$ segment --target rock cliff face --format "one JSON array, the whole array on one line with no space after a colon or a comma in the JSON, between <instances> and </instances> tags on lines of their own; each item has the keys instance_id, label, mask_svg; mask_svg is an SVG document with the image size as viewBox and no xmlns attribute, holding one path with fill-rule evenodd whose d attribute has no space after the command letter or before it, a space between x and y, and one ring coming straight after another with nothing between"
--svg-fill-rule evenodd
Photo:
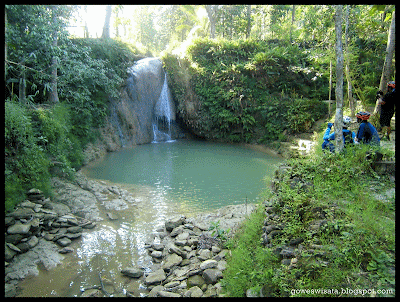
<instances>
[{"instance_id":1,"label":"rock cliff face","mask_svg":"<svg viewBox=\"0 0 400 302\"><path fill-rule=\"evenodd\" d=\"M134 145L150 143L154 140L154 130L153 128L155 121L169 119L171 123L169 131L172 139L179 137L181 133L180 127L176 124L175 117L175 106L168 88L166 91L164 84L167 78L162 66L162 62L157 58L146 58L138 61L128 71L129 76L121 90L120 99L110 99L109 112L111 113L106 118L105 125L99 130L100 134L96 143L91 143L87 146L86 153L86 163L103 156L107 152L116 151L123 147L128 147ZM162 105L165 97L169 98L170 102L168 105L169 117L163 115Z\"/></svg>"}]
</instances>

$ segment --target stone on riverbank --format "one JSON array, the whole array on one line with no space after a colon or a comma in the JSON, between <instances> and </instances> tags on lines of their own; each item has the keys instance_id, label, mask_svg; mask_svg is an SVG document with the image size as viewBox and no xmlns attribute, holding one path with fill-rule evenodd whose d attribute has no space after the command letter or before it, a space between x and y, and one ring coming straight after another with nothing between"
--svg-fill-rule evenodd
<instances>
[{"instance_id":1,"label":"stone on riverbank","mask_svg":"<svg viewBox=\"0 0 400 302\"><path fill-rule=\"evenodd\" d=\"M121 269L121 273L126 276L133 278L138 278L142 277L144 273L143 269L140 268L128 267L122 270Z\"/></svg>"},{"instance_id":2,"label":"stone on riverbank","mask_svg":"<svg viewBox=\"0 0 400 302\"><path fill-rule=\"evenodd\" d=\"M148 285L150 285L160 283L166 279L166 277L165 273L163 269L159 269L149 274L145 279L145 283Z\"/></svg>"}]
</instances>

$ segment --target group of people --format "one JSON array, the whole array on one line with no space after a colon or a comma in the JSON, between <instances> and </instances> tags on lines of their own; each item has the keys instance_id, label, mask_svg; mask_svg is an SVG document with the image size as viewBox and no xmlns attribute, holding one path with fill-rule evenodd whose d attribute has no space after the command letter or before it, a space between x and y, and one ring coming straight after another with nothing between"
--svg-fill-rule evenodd
<instances>
[{"instance_id":1,"label":"group of people","mask_svg":"<svg viewBox=\"0 0 400 302\"><path fill-rule=\"evenodd\" d=\"M368 121L371 115L369 112L362 112L364 111L356 113L357 121L360 125L357 134L347 129L351 122L351 118L348 116L343 116L343 139L344 145L349 144L357 144L361 143L379 146L381 138L379 137L377 129ZM384 96L380 91L377 96L380 107L380 124L382 128L383 138L390 140L390 136L391 130L390 125L390 121L394 114L395 82L393 81L388 83L388 93ZM332 141L335 139L335 132L331 133L330 134L333 123L328 123L328 126L324 135L323 140L322 149L329 150L330 152L334 152L335 146Z\"/></svg>"}]
</instances>

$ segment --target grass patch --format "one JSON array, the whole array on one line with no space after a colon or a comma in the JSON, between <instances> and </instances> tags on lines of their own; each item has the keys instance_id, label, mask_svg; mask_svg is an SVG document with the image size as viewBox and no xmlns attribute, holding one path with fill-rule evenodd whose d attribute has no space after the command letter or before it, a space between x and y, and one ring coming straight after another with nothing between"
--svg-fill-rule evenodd
<instances>
[{"instance_id":1,"label":"grass patch","mask_svg":"<svg viewBox=\"0 0 400 302\"><path fill-rule=\"evenodd\" d=\"M370 161L365 159L366 151L372 151L366 146L358 145L347 149L344 154L329 154L318 152L306 157L287 160L287 165L291 167L280 180L275 192L266 193L265 200L274 200L275 217L284 227L281 235L271 239L270 244L263 246L261 240L263 224L265 218L264 207L262 203L243 225L241 229L229 243L231 253L222 283L225 295L235 297L246 296L246 291L250 289L258 296L261 292L265 296L331 297L346 296L394 296L395 274L395 198L379 200L373 192L384 192L395 187L387 176L379 176L370 167ZM274 251L278 247L286 246L291 238L302 238L303 242L295 248L296 264L290 266L281 262ZM302 190L300 186L291 185L296 178L312 184L308 190ZM309 227L319 219L323 219L325 223L315 230ZM316 217L317 209L322 217ZM364 293L354 290L370 290Z\"/></svg>"}]
</instances>

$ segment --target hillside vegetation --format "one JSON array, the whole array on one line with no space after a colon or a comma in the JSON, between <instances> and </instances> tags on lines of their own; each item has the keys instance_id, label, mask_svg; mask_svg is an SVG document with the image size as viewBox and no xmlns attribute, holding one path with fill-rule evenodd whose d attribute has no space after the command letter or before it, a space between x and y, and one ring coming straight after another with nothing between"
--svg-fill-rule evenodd
<instances>
[{"instance_id":1,"label":"hillside vegetation","mask_svg":"<svg viewBox=\"0 0 400 302\"><path fill-rule=\"evenodd\" d=\"M232 41L223 39L219 40L197 39L188 47L186 56L182 58L169 54L164 55L163 60L169 76L169 84L177 106L178 113L188 128L200 137L229 142L267 143L273 141L283 141L287 139L287 134L309 131L315 121L328 115L327 103L322 101L329 98L329 57L332 53L328 45L314 41L310 43L292 43L282 40L242 40ZM360 41L357 60L362 63L367 59L381 63L379 56L370 56L370 49L365 49ZM363 105L375 101L370 87L366 85L360 93L364 96ZM367 76L362 80L365 84L373 79ZM369 46L380 50L380 45Z\"/></svg>"},{"instance_id":2,"label":"hillside vegetation","mask_svg":"<svg viewBox=\"0 0 400 302\"><path fill-rule=\"evenodd\" d=\"M375 174L370 165L373 159L365 159L366 152L375 152L364 146L347 147L346 153L338 154L326 154L321 152L320 147L322 133L320 133L316 152L302 158L291 158L277 170L271 191L265 190L264 201L244 224L242 228L228 244L232 252L222 281L226 296L303 297L352 297L359 296L372 297L395 296L395 185L392 176ZM385 149L380 149L386 158L393 156L393 152Z\"/></svg>"},{"instance_id":3,"label":"hillside vegetation","mask_svg":"<svg viewBox=\"0 0 400 302\"><path fill-rule=\"evenodd\" d=\"M113 40L89 39L66 40L63 48L66 59L62 61L59 74L59 90L60 104L49 104L46 100L46 78L38 79L38 73L34 71L28 72L26 76L27 86L27 100L24 104L18 97L18 91L13 84L13 76L17 77L19 67L15 69L10 63L8 70L8 90L6 90L5 113L5 211L11 210L15 204L24 200L26 191L34 187L43 191L47 194L51 194L50 177L54 175L65 177L73 177L75 171L81 167L83 162L83 151L88 142L92 141L98 137L98 128L103 125L105 117L109 115L109 102L111 97L118 97L119 91L125 80L127 67L133 65L134 61L142 57L140 53L129 45Z\"/></svg>"}]
</instances>

